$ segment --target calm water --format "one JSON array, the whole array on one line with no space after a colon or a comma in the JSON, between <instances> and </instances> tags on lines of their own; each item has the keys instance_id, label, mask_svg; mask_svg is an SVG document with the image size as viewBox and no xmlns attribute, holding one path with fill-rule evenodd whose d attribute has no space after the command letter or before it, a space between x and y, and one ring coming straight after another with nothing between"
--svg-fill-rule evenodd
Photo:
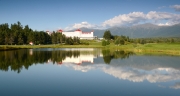
<instances>
[{"instance_id":1,"label":"calm water","mask_svg":"<svg viewBox=\"0 0 180 96\"><path fill-rule=\"evenodd\" d=\"M10 51L0 52L0 96L125 96L129 95L134 96L180 96L180 57L172 56L147 56L149 55L140 56L136 55L131 52L117 51L111 54L109 50L91 49L50 49L31 49Z\"/></svg>"}]
</instances>

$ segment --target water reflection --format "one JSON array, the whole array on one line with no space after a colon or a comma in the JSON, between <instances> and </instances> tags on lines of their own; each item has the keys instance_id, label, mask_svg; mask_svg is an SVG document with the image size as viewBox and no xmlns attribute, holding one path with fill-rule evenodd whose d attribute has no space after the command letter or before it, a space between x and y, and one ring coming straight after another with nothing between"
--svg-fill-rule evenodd
<instances>
[{"instance_id":1,"label":"water reflection","mask_svg":"<svg viewBox=\"0 0 180 96\"><path fill-rule=\"evenodd\" d=\"M31 65L36 64L45 64L49 62L53 62L53 64L57 64L70 63L80 64L84 62L87 62L94 63L93 60L93 58L98 57L96 56L101 55L101 51L96 49L97 50L91 49L72 49L66 50L68 49L54 49L48 48L50 49L25 49L21 50L5 51L1 51L0 54L0 69L4 71L8 71L9 69L9 68L14 71L17 71L19 74L22 68L28 69Z\"/></svg>"},{"instance_id":2,"label":"water reflection","mask_svg":"<svg viewBox=\"0 0 180 96\"><path fill-rule=\"evenodd\" d=\"M36 64L42 64L50 62L53 62L53 64L59 64L72 63L76 64L89 63L93 64L94 62L94 58L101 57L103 57L104 61L106 64L110 64L110 61L113 59L121 58L125 58L129 57L130 53L131 52L118 51L115 53L110 53L110 51L108 50L104 50L89 48L83 49L85 48L61 48L63 49L58 48L56 49L47 48L43 49L28 49L8 51L1 51L0 54L0 69L8 72L9 68L14 71L20 72L22 68L28 69L31 65ZM102 60L101 62L103 63Z\"/></svg>"},{"instance_id":3,"label":"water reflection","mask_svg":"<svg viewBox=\"0 0 180 96\"><path fill-rule=\"evenodd\" d=\"M127 58L131 55L133 55L133 52L126 51L122 51L124 50L110 52L110 50L106 49L108 50L102 50L103 57L104 61L106 64L110 64L111 60L114 59L119 59L119 58L123 59Z\"/></svg>"},{"instance_id":4,"label":"water reflection","mask_svg":"<svg viewBox=\"0 0 180 96\"><path fill-rule=\"evenodd\" d=\"M177 82L172 86L169 87L175 89L180 89L180 82Z\"/></svg>"},{"instance_id":5,"label":"water reflection","mask_svg":"<svg viewBox=\"0 0 180 96\"><path fill-rule=\"evenodd\" d=\"M150 71L137 69L136 68L126 67L128 68L120 67L117 68L111 67L107 68L104 68L103 70L104 72L120 79L128 80L134 82L142 82L146 80L152 83L161 82L165 82L173 80L179 80L180 78L180 71L172 68L160 68L154 69Z\"/></svg>"},{"instance_id":6,"label":"water reflection","mask_svg":"<svg viewBox=\"0 0 180 96\"><path fill-rule=\"evenodd\" d=\"M143 82L147 81L151 83L156 83L171 82L171 85L163 84L159 84L158 87L164 88L168 87L174 89L180 89L180 67L179 63L180 61L180 57L166 56L138 56L133 54L132 52L120 51L111 52L110 50L90 49L53 49L49 48L51 49L32 49L24 50L6 51L0 52L0 69L4 71L9 71L9 68L10 69L19 73L20 73L23 68L27 69L34 64L57 64L61 66L65 66L74 70L83 72L87 72L93 70L100 70L107 74L108 74L116 78L123 80L127 80L133 82Z\"/></svg>"},{"instance_id":7,"label":"water reflection","mask_svg":"<svg viewBox=\"0 0 180 96\"><path fill-rule=\"evenodd\" d=\"M82 72L86 72L97 69L101 70L106 73L119 79L132 81L133 82L142 82L147 81L151 83L168 82L172 81L176 83L175 84L168 87L175 89L180 89L180 82L176 82L180 80L180 70L179 70L172 68L158 68L148 71L150 70L144 70L130 67L122 67L120 66L116 67L102 64L90 65L83 65L79 66L72 64L66 64L65 66ZM164 85L159 86L161 87Z\"/></svg>"}]
</instances>

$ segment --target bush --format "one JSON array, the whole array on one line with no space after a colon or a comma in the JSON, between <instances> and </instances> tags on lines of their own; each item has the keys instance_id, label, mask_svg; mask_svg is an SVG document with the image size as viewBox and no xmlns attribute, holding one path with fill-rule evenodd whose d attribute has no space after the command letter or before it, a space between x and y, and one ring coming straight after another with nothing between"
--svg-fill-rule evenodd
<instances>
[{"instance_id":1,"label":"bush","mask_svg":"<svg viewBox=\"0 0 180 96\"><path fill-rule=\"evenodd\" d=\"M89 42L81 42L82 45L89 45Z\"/></svg>"},{"instance_id":2,"label":"bush","mask_svg":"<svg viewBox=\"0 0 180 96\"><path fill-rule=\"evenodd\" d=\"M123 38L119 37L115 40L114 44L115 43L117 45L121 44L122 45L126 44L125 43L125 40Z\"/></svg>"},{"instance_id":3,"label":"bush","mask_svg":"<svg viewBox=\"0 0 180 96\"><path fill-rule=\"evenodd\" d=\"M105 46L110 44L109 40L105 41L104 39L102 42L102 46Z\"/></svg>"},{"instance_id":4,"label":"bush","mask_svg":"<svg viewBox=\"0 0 180 96\"><path fill-rule=\"evenodd\" d=\"M102 42L102 46L106 46L106 41L104 39Z\"/></svg>"}]
</instances>

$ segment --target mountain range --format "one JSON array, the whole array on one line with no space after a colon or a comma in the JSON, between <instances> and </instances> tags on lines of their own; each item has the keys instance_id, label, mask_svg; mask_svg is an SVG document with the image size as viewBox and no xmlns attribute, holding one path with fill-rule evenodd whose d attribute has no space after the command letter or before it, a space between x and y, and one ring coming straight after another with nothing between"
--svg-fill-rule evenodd
<instances>
[{"instance_id":1,"label":"mountain range","mask_svg":"<svg viewBox=\"0 0 180 96\"><path fill-rule=\"evenodd\" d=\"M88 31L92 31L93 29L94 33L94 36L98 36L99 38L103 37L103 35L106 30L110 30L111 34L114 35L120 35L129 36L131 38L140 38L157 37L180 37L180 24L178 24L170 26L160 26L148 23L144 24L136 25L129 27L113 27L106 29L94 29L84 28L80 28L81 30L85 32Z\"/></svg>"}]
</instances>

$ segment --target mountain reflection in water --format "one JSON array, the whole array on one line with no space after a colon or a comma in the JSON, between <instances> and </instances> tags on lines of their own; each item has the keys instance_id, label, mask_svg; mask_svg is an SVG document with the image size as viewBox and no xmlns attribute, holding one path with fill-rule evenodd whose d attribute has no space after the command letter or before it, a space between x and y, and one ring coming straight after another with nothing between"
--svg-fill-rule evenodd
<instances>
[{"instance_id":1,"label":"mountain reflection in water","mask_svg":"<svg viewBox=\"0 0 180 96\"><path fill-rule=\"evenodd\" d=\"M151 83L166 82L174 81L173 85L168 86L164 85L157 85L160 87L167 87L175 89L180 89L180 66L179 61L180 63L180 57L170 56L139 56L135 55L131 52L121 51L110 52L110 50L92 49L93 48L85 49L77 48L73 49L69 48L63 49L54 49L48 48L50 49L44 48L46 49L28 49L9 51L1 51L0 54L0 70L7 71L10 69L19 73L20 73L23 68L27 69L34 64L57 64L61 66L65 66L69 68L83 72L87 72L91 70L98 69L103 71L103 72L115 77L119 79L132 81L133 82L142 82L147 81Z\"/></svg>"}]
</instances>

